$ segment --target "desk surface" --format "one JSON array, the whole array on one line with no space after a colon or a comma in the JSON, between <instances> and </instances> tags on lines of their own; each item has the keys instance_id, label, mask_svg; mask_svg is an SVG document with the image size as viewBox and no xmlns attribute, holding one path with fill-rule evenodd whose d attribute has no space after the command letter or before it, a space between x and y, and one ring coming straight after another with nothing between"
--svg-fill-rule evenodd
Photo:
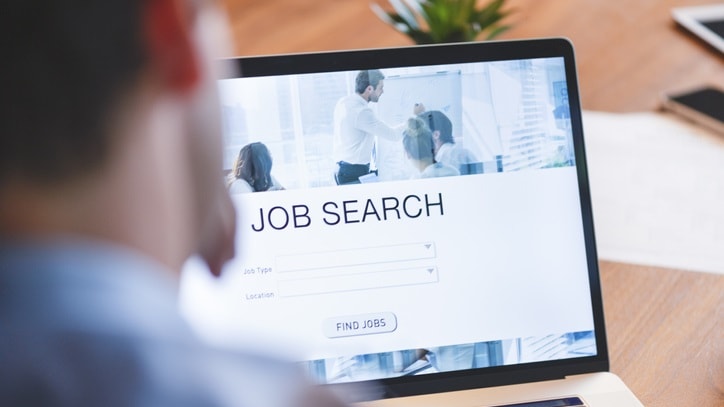
<instances>
[{"instance_id":1,"label":"desk surface","mask_svg":"<svg viewBox=\"0 0 724 407\"><path fill-rule=\"evenodd\" d=\"M714 84L724 89L724 57L676 25L670 17L670 8L695 4L717 3L717 0L606 1L599 0L507 0L514 11L507 21L515 26L500 39L513 39L533 37L566 36L572 40L576 50L583 109L622 112L653 110L658 106L661 92L678 91L706 84ZM370 1L387 6L387 0L224 0L231 20L237 55L251 55L412 45L411 41L380 21L369 8Z\"/></svg>"},{"instance_id":2,"label":"desk surface","mask_svg":"<svg viewBox=\"0 0 724 407\"><path fill-rule=\"evenodd\" d=\"M601 262L601 273L612 371L619 374L646 406L707 406L724 405L724 332L721 328L724 288L724 276L606 262ZM678 90L709 83L724 87L724 58L676 26L669 15L671 7L718 2L689 0L681 1L666 0L648 1L554 0L541 1L509 0L516 12L510 19L516 26L504 35L505 39L545 36L566 36L573 41L576 51L584 109L623 112L656 109L660 92ZM249 55L410 45L409 40L379 21L369 9L369 0L306 0L300 1L266 0L223 0L231 20L237 55Z\"/></svg>"},{"instance_id":3,"label":"desk surface","mask_svg":"<svg viewBox=\"0 0 724 407\"><path fill-rule=\"evenodd\" d=\"M601 262L600 266L611 370L624 380L645 406L724 406L724 331L721 327L724 302L724 275L699 273L607 262Z\"/></svg>"}]
</instances>

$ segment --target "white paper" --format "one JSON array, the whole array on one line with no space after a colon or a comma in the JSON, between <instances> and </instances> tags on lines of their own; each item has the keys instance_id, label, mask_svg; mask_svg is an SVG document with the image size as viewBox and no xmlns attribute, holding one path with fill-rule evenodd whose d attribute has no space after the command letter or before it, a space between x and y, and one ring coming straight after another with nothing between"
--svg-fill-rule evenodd
<instances>
[{"instance_id":1,"label":"white paper","mask_svg":"<svg viewBox=\"0 0 724 407\"><path fill-rule=\"evenodd\" d=\"M589 166L595 226L600 259L660 266L688 270L724 273L724 138L669 114L648 113L617 114L586 111L583 118L586 149Z\"/></svg>"}]
</instances>

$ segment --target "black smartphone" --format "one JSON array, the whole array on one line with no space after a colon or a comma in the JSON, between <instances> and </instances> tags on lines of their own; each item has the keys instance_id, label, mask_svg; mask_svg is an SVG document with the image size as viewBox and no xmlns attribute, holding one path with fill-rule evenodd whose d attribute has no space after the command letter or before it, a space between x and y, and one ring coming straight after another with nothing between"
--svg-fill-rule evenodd
<instances>
[{"instance_id":1,"label":"black smartphone","mask_svg":"<svg viewBox=\"0 0 724 407\"><path fill-rule=\"evenodd\" d=\"M667 94L664 96L663 107L677 113L690 120L707 127L724 136L724 91L713 87L704 87L692 91L676 94Z\"/></svg>"}]
</instances>

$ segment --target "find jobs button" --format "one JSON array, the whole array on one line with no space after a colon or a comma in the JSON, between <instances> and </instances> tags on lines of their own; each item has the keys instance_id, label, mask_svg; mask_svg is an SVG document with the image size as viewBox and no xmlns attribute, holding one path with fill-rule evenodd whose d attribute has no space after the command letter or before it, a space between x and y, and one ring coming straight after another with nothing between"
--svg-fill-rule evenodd
<instances>
[{"instance_id":1,"label":"find jobs button","mask_svg":"<svg viewBox=\"0 0 724 407\"><path fill-rule=\"evenodd\" d=\"M329 338L336 338L387 333L395 331L397 327L397 319L394 313L388 312L376 313L328 318L323 323L323 333Z\"/></svg>"}]
</instances>

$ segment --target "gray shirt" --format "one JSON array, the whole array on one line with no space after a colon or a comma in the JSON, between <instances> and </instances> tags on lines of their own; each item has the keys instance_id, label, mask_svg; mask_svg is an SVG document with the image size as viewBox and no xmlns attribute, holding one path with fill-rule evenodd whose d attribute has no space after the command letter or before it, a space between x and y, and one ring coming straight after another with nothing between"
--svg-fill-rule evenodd
<instances>
[{"instance_id":1,"label":"gray shirt","mask_svg":"<svg viewBox=\"0 0 724 407\"><path fill-rule=\"evenodd\" d=\"M264 406L298 406L310 401L307 393L312 389L298 371L290 365L264 356L213 349L199 342L177 311L176 281L169 270L131 250L102 243L66 238L47 242L19 243L0 241L0 406Z\"/></svg>"}]
</instances>

